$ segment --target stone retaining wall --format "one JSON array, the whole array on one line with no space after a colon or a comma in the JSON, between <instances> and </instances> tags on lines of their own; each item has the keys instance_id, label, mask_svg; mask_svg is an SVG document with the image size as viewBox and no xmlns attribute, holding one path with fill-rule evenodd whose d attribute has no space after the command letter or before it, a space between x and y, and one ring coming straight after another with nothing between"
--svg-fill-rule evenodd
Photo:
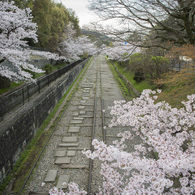
<instances>
[{"instance_id":1,"label":"stone retaining wall","mask_svg":"<svg viewBox=\"0 0 195 195\"><path fill-rule=\"evenodd\" d=\"M15 113L14 117L10 118L10 121L5 122L5 120L3 125L0 124L0 182L7 174L13 167L21 152L25 149L27 145L30 141L36 134L37 129L41 126L44 121L55 106L56 104L62 97L73 82L76 78L86 63L87 63L88 59L79 64L63 77L58 80L54 86L54 84L50 86L45 90L35 99L27 103L16 113Z\"/></svg>"},{"instance_id":2,"label":"stone retaining wall","mask_svg":"<svg viewBox=\"0 0 195 195\"><path fill-rule=\"evenodd\" d=\"M2 121L7 113L11 111L18 106L21 106L21 104L25 104L28 100L29 102L30 97L39 92L47 86L48 86L59 77L66 73L68 71L82 61L83 60L79 60L60 69L47 75L43 76L37 80L37 83L32 83L32 82L23 86L16 90L8 94L4 95L4 94L0 96L0 121Z\"/></svg>"},{"instance_id":3,"label":"stone retaining wall","mask_svg":"<svg viewBox=\"0 0 195 195\"><path fill-rule=\"evenodd\" d=\"M136 89L133 87L132 83L131 83L127 80L125 76L120 73L115 65L112 63L112 64L114 67L120 78L122 78L126 84L129 91L132 92L133 90L133 93L137 96L138 96L142 93L140 92Z\"/></svg>"}]
</instances>

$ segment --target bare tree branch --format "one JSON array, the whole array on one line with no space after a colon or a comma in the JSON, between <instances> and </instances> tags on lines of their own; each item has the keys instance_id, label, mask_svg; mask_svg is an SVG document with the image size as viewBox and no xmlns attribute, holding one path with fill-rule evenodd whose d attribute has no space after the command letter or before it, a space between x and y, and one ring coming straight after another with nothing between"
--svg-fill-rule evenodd
<instances>
[{"instance_id":1,"label":"bare tree branch","mask_svg":"<svg viewBox=\"0 0 195 195\"><path fill-rule=\"evenodd\" d=\"M151 32L155 32L155 36L151 37L153 38L164 41L172 41L178 44L195 44L195 27L194 23L195 19L195 4L193 0L90 0L90 9L94 11L104 20L111 20L116 19L121 20L121 25L126 26L126 28L114 29L114 26L109 34L118 38L121 36L123 40L125 36L126 37L130 36L136 31L141 37L145 36L149 37L151 36ZM145 45L142 44L143 47L149 47ZM138 45L141 44L139 41Z\"/></svg>"}]
</instances>

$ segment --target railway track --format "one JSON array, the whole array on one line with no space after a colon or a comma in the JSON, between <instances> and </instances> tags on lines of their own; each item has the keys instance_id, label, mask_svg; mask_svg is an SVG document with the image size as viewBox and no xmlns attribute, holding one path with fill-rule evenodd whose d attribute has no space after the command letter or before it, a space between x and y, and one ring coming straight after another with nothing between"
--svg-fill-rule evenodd
<instances>
[{"instance_id":1,"label":"railway track","mask_svg":"<svg viewBox=\"0 0 195 195\"><path fill-rule=\"evenodd\" d=\"M19 194L29 194L33 195L44 194L48 194L48 191L55 186L64 189L65 192L68 186L63 184L73 182L78 184L80 189L84 189L89 194L93 194L97 192L102 183L102 178L99 172L100 170L100 164L99 160L88 160L82 152L82 150L87 149L93 151L93 147L91 143L94 138L101 140L109 144L117 138L117 134L122 130L119 128L106 129L111 119L109 112L108 107L112 105L114 100L118 100L123 99L121 92L103 56L95 56L85 73L61 118L59 120L52 135L47 144L44 151L37 162L34 170L32 171Z\"/></svg>"}]
</instances>

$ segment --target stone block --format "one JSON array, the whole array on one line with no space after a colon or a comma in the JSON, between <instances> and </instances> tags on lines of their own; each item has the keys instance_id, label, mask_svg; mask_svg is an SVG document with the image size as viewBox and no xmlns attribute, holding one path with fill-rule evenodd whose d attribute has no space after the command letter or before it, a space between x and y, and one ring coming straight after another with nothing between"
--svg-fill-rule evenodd
<instances>
[{"instance_id":1,"label":"stone block","mask_svg":"<svg viewBox=\"0 0 195 195\"><path fill-rule=\"evenodd\" d=\"M29 195L49 195L49 193L47 192L29 192Z\"/></svg>"},{"instance_id":2,"label":"stone block","mask_svg":"<svg viewBox=\"0 0 195 195\"><path fill-rule=\"evenodd\" d=\"M72 115L74 116L78 116L79 113L77 112L73 112Z\"/></svg>"},{"instance_id":3,"label":"stone block","mask_svg":"<svg viewBox=\"0 0 195 195\"><path fill-rule=\"evenodd\" d=\"M78 138L75 136L71 136L67 137L63 137L62 142L77 142Z\"/></svg>"},{"instance_id":4,"label":"stone block","mask_svg":"<svg viewBox=\"0 0 195 195\"><path fill-rule=\"evenodd\" d=\"M71 120L71 122L69 123L74 124L82 124L83 121L81 120Z\"/></svg>"},{"instance_id":5,"label":"stone block","mask_svg":"<svg viewBox=\"0 0 195 195\"><path fill-rule=\"evenodd\" d=\"M61 143L57 146L62 147L78 147L80 145L77 143Z\"/></svg>"},{"instance_id":6,"label":"stone block","mask_svg":"<svg viewBox=\"0 0 195 195\"><path fill-rule=\"evenodd\" d=\"M58 157L55 162L55 164L70 164L71 159L68 157Z\"/></svg>"},{"instance_id":7,"label":"stone block","mask_svg":"<svg viewBox=\"0 0 195 195\"><path fill-rule=\"evenodd\" d=\"M85 109L85 106L78 106L78 109L82 109L81 110Z\"/></svg>"},{"instance_id":8,"label":"stone block","mask_svg":"<svg viewBox=\"0 0 195 195\"><path fill-rule=\"evenodd\" d=\"M66 155L66 151L55 151L57 152L53 155L56 157L62 157Z\"/></svg>"},{"instance_id":9,"label":"stone block","mask_svg":"<svg viewBox=\"0 0 195 195\"><path fill-rule=\"evenodd\" d=\"M44 181L47 182L54 182L56 178L57 174L57 170L49 170L47 173L47 174Z\"/></svg>"},{"instance_id":10,"label":"stone block","mask_svg":"<svg viewBox=\"0 0 195 195\"><path fill-rule=\"evenodd\" d=\"M71 133L78 133L80 131L80 127L69 127L69 128L68 132Z\"/></svg>"},{"instance_id":11,"label":"stone block","mask_svg":"<svg viewBox=\"0 0 195 195\"><path fill-rule=\"evenodd\" d=\"M67 156L75 156L76 155L76 151L67 151Z\"/></svg>"},{"instance_id":12,"label":"stone block","mask_svg":"<svg viewBox=\"0 0 195 195\"><path fill-rule=\"evenodd\" d=\"M67 189L70 178L70 176L68 175L60 175L59 179L58 180L57 186L55 187L62 189Z\"/></svg>"},{"instance_id":13,"label":"stone block","mask_svg":"<svg viewBox=\"0 0 195 195\"><path fill-rule=\"evenodd\" d=\"M80 110L80 114L82 115L86 114L86 111L84 110Z\"/></svg>"},{"instance_id":14,"label":"stone block","mask_svg":"<svg viewBox=\"0 0 195 195\"><path fill-rule=\"evenodd\" d=\"M65 164L60 167L63 169L87 169L90 167L87 165L65 165Z\"/></svg>"},{"instance_id":15,"label":"stone block","mask_svg":"<svg viewBox=\"0 0 195 195\"><path fill-rule=\"evenodd\" d=\"M72 119L77 120L83 120L83 118L81 117L75 117Z\"/></svg>"},{"instance_id":16,"label":"stone block","mask_svg":"<svg viewBox=\"0 0 195 195\"><path fill-rule=\"evenodd\" d=\"M89 97L82 97L83 100L89 100Z\"/></svg>"}]
</instances>

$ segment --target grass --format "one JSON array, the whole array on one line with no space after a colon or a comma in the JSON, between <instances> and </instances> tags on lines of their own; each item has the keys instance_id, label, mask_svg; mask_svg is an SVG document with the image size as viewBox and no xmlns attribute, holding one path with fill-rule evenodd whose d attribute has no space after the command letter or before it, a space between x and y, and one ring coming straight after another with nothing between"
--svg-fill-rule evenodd
<instances>
[{"instance_id":1,"label":"grass","mask_svg":"<svg viewBox=\"0 0 195 195\"><path fill-rule=\"evenodd\" d=\"M33 73L34 75L33 79L34 78L35 79L40 77L46 74L44 73Z\"/></svg>"},{"instance_id":2,"label":"grass","mask_svg":"<svg viewBox=\"0 0 195 195\"><path fill-rule=\"evenodd\" d=\"M55 70L59 69L69 64L66 63L61 64L52 66L54 67L54 71Z\"/></svg>"},{"instance_id":3,"label":"grass","mask_svg":"<svg viewBox=\"0 0 195 195\"><path fill-rule=\"evenodd\" d=\"M119 72L134 86L137 90L141 92L145 89L154 89L158 86L154 84L153 84L149 81L143 81L139 83L138 83L135 81L133 79L134 76L131 71L123 69L125 68L123 67L116 62L114 64ZM119 76L111 62L108 60L107 62L109 65L114 76L118 83L120 88L121 88L123 95L126 99L126 100L130 100L136 97L136 95L131 91L133 90L128 90L128 88L125 81L121 78Z\"/></svg>"},{"instance_id":4,"label":"grass","mask_svg":"<svg viewBox=\"0 0 195 195\"><path fill-rule=\"evenodd\" d=\"M121 90L123 95L126 99L127 100L133 99L132 98L131 99L132 95L128 89L124 81L119 77L117 72L116 72L114 67L111 62L107 61L108 64L111 70L113 75L114 75L114 77L118 84Z\"/></svg>"},{"instance_id":5,"label":"grass","mask_svg":"<svg viewBox=\"0 0 195 195\"><path fill-rule=\"evenodd\" d=\"M144 80L139 83L137 83L134 79L133 81L134 74L129 70L127 70L116 62L114 63L120 73L124 75L126 78L134 87L135 88L139 91L141 92L145 89L156 89L157 86L156 85L151 82L153 81L148 80Z\"/></svg>"},{"instance_id":6,"label":"grass","mask_svg":"<svg viewBox=\"0 0 195 195\"><path fill-rule=\"evenodd\" d=\"M61 111L58 117L54 120L53 124L49 130L45 131L49 124L67 96L74 85L74 90L72 91L76 90L78 86L79 82L78 83L77 81L81 74L83 73L84 69L83 69L72 84L64 95L54 108L47 118L41 126L36 135L31 141L28 145L24 152L21 155L19 160L15 164L13 169L9 175L4 179L3 183L0 183L0 193L1 195L13 178L14 178L13 191L14 193L18 193L20 190L32 167L35 163L37 158L41 152L42 147L43 148L56 125L59 119L63 113L63 111ZM63 109L65 109L68 103L68 102L73 94L73 92L68 96L68 99L66 103L63 107ZM85 66L85 67L89 65L90 61L90 59ZM75 86L76 81L77 83Z\"/></svg>"},{"instance_id":7,"label":"grass","mask_svg":"<svg viewBox=\"0 0 195 195\"><path fill-rule=\"evenodd\" d=\"M10 87L6 88L0 89L0 95L7 92L12 90L22 85L24 83L20 82L18 83L12 82L11 83Z\"/></svg>"}]
</instances>

